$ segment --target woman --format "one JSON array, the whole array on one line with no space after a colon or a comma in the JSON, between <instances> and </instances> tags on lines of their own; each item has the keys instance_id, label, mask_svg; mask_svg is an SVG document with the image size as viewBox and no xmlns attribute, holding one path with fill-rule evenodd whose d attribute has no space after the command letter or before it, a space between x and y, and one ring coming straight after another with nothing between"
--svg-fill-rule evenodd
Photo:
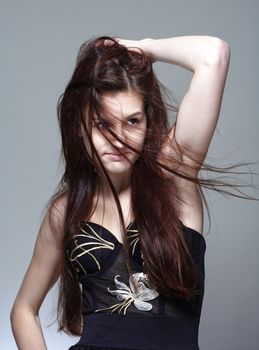
<instances>
[{"instance_id":1,"label":"woman","mask_svg":"<svg viewBox=\"0 0 259 350\"><path fill-rule=\"evenodd\" d=\"M39 309L48 291L60 276L58 310L59 329L73 335L81 335L80 341L70 349L198 349L198 328L203 296L205 240L202 235L203 223L202 186L210 187L213 182L199 179L198 174L202 167L217 123L230 59L230 50L228 44L219 38L207 36L187 36L162 39L146 39L135 41L102 37L94 39L82 45L72 77L59 102L58 110L65 170L57 192L53 195L39 231L32 259L12 309L11 317L13 332L19 349L46 349L38 315ZM166 102L162 88L153 71L152 64L158 61L176 64L193 72L191 84L179 108L175 109ZM168 109L176 112L176 120L171 127L168 120ZM213 189L222 183L214 182Z\"/></svg>"}]
</instances>

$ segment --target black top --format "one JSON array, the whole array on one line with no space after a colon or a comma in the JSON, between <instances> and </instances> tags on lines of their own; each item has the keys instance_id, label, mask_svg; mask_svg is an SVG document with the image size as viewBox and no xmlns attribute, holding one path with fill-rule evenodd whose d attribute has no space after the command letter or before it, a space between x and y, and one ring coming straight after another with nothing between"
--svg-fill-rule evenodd
<instances>
[{"instance_id":1,"label":"black top","mask_svg":"<svg viewBox=\"0 0 259 350\"><path fill-rule=\"evenodd\" d=\"M204 237L196 231L183 225L183 231L189 241L192 257L200 272L200 293L193 300L188 302L177 299L168 299L149 287L147 275L143 273L143 262L137 225L134 221L127 228L129 242L133 260L133 278L137 281L138 291L135 293L127 270L122 243L108 230L101 225L91 222L82 222L80 231L70 242L68 248L68 257L77 274L82 287L83 313L83 329L81 337L78 343L68 350L114 349L151 350L198 350L198 330L204 290L204 255L206 248Z\"/></svg>"}]
</instances>

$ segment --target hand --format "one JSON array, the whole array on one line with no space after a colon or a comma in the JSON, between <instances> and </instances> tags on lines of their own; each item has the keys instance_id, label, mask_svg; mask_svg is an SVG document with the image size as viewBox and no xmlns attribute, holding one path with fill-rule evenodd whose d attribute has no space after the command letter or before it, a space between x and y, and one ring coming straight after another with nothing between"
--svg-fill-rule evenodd
<instances>
[{"instance_id":1,"label":"hand","mask_svg":"<svg viewBox=\"0 0 259 350\"><path fill-rule=\"evenodd\" d=\"M129 49L136 52L140 52L139 48L140 49L143 50L141 43L141 40L129 40L117 38L115 38L117 42L121 45L125 46Z\"/></svg>"},{"instance_id":2,"label":"hand","mask_svg":"<svg viewBox=\"0 0 259 350\"><path fill-rule=\"evenodd\" d=\"M116 41L121 45L125 46L130 50L141 54L143 50L151 59L153 63L154 61L154 59L150 53L148 49L148 43L154 39L152 39L148 38L140 40L130 40L118 38L115 38Z\"/></svg>"}]
</instances>

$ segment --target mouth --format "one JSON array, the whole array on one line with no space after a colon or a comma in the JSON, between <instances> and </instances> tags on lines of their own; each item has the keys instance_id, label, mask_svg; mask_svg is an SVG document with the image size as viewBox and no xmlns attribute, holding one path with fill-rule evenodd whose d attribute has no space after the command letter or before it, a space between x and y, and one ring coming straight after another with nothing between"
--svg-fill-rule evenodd
<instances>
[{"instance_id":1,"label":"mouth","mask_svg":"<svg viewBox=\"0 0 259 350\"><path fill-rule=\"evenodd\" d=\"M112 159L116 160L120 160L125 158L125 154L127 153L115 153L109 152L111 153L105 153L105 155Z\"/></svg>"}]
</instances>

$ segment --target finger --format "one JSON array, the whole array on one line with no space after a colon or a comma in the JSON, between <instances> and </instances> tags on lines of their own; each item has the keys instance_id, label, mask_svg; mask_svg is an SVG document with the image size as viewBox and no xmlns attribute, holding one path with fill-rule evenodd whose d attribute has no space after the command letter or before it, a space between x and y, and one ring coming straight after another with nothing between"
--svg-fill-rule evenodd
<instances>
[{"instance_id":1,"label":"finger","mask_svg":"<svg viewBox=\"0 0 259 350\"><path fill-rule=\"evenodd\" d=\"M110 46L114 44L114 42L113 41L109 39L105 39L104 42L104 46Z\"/></svg>"}]
</instances>

